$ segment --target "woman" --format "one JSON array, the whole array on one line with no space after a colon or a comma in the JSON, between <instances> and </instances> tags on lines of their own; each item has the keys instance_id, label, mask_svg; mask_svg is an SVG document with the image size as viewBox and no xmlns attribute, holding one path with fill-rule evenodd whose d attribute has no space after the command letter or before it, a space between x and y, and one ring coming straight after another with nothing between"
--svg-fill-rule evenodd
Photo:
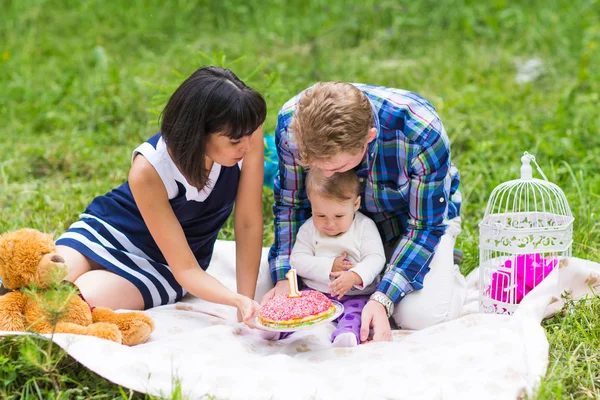
<instances>
[{"instance_id":1,"label":"woman","mask_svg":"<svg viewBox=\"0 0 600 400\"><path fill-rule=\"evenodd\" d=\"M187 292L204 300L236 307L240 318L248 323L258 306L254 299L262 242L263 125L266 115L266 104L261 95L244 84L229 70L207 66L196 71L175 91L163 112L160 132L134 150L128 181L108 194L95 198L80 217L57 241L59 255L64 257L70 270L67 280L74 282L91 305L120 309L144 309L178 301ZM205 272L209 265L214 244L220 230L232 212L235 203L234 223L237 254L237 294L231 291Z\"/></svg>"}]
</instances>

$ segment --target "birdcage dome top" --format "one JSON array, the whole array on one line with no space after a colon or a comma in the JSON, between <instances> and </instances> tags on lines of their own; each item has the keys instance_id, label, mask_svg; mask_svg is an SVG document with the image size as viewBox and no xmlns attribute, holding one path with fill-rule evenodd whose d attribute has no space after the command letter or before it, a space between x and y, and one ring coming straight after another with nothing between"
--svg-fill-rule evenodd
<instances>
[{"instance_id":1,"label":"birdcage dome top","mask_svg":"<svg viewBox=\"0 0 600 400\"><path fill-rule=\"evenodd\" d=\"M564 192L556 185L548 180L535 160L534 156L526 152L521 158L521 178L502 183L495 188L491 195L483 218L480 224L480 228L487 228L518 231L525 230L531 231L561 229L571 225L574 220ZM544 179L533 178L532 162L534 163L538 171Z\"/></svg>"}]
</instances>

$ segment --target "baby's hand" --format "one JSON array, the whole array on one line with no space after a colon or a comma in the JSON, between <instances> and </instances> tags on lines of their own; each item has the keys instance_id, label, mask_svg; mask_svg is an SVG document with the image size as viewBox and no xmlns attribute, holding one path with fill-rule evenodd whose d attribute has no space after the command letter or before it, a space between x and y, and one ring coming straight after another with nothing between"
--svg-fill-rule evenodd
<instances>
[{"instance_id":1,"label":"baby's hand","mask_svg":"<svg viewBox=\"0 0 600 400\"><path fill-rule=\"evenodd\" d=\"M352 271L344 271L342 272L332 272L330 276L334 276L338 277L329 285L329 291L331 295L340 299L355 285L362 285L362 280L360 276L356 273Z\"/></svg>"},{"instance_id":2,"label":"baby's hand","mask_svg":"<svg viewBox=\"0 0 600 400\"><path fill-rule=\"evenodd\" d=\"M340 256L334 259L334 263L333 263L331 272L340 272L347 271L355 266L354 265L354 264L346 258L348 253L344 252Z\"/></svg>"}]
</instances>

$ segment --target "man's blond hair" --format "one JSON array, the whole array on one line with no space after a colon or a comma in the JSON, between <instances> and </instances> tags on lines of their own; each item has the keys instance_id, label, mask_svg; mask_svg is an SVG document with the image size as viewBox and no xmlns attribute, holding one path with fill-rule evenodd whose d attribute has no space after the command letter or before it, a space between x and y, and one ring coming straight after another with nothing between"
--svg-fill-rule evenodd
<instances>
[{"instance_id":1,"label":"man's blond hair","mask_svg":"<svg viewBox=\"0 0 600 400\"><path fill-rule=\"evenodd\" d=\"M373 113L368 98L361 91L351 84L342 82L321 82L308 89L302 94L297 108L293 116L290 128L296 139L301 163L307 165L316 160L321 160L343 152L355 154L362 150L367 140L369 129L373 127Z\"/></svg>"},{"instance_id":2,"label":"man's blond hair","mask_svg":"<svg viewBox=\"0 0 600 400\"><path fill-rule=\"evenodd\" d=\"M310 197L316 195L335 200L342 201L352 200L360 195L360 184L359 179L353 170L336 173L327 178L320 169L314 168L310 168L307 173L305 184L308 196Z\"/></svg>"}]
</instances>

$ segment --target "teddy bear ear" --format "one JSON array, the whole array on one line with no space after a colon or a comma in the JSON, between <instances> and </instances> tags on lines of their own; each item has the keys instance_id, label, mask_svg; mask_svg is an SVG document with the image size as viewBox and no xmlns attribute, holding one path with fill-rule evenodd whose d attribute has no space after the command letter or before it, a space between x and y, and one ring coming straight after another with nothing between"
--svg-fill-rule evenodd
<instances>
[{"instance_id":1,"label":"teddy bear ear","mask_svg":"<svg viewBox=\"0 0 600 400\"><path fill-rule=\"evenodd\" d=\"M11 240L9 240L4 244L5 248L9 251L12 251L15 245L15 241Z\"/></svg>"}]
</instances>

